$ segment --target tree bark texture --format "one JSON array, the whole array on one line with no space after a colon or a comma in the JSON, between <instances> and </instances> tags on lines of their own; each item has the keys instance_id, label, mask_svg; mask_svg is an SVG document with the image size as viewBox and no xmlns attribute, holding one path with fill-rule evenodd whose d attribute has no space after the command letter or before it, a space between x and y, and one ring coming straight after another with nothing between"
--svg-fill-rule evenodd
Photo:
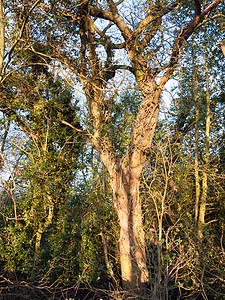
<instances>
[{"instance_id":1,"label":"tree bark texture","mask_svg":"<svg viewBox=\"0 0 225 300\"><path fill-rule=\"evenodd\" d=\"M2 70L3 64L4 54L5 42L4 38L5 24L5 19L3 9L3 5L1 0L0 3L0 79L1 77Z\"/></svg>"},{"instance_id":2,"label":"tree bark texture","mask_svg":"<svg viewBox=\"0 0 225 300\"><path fill-rule=\"evenodd\" d=\"M140 176L142 171L145 160L145 151L149 149L151 145L158 115L159 101L159 90L154 91L156 84L150 80L142 85L144 95L142 105L137 116L136 122L131 137L131 141L126 154L122 159L115 156L110 146L107 147L106 140L102 141L96 130L96 139L92 141L109 173L111 186L113 190L115 208L117 212L120 226L120 237L119 242L121 269L123 285L126 289L132 290L139 289L147 283L149 275L146 263L145 244L142 214L142 204L139 195Z\"/></svg>"}]
</instances>

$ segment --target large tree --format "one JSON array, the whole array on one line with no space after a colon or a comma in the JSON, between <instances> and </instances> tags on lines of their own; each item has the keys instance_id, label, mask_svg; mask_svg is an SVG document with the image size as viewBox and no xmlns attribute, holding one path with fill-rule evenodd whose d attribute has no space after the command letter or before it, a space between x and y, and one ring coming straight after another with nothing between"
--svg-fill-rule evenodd
<instances>
[{"instance_id":1,"label":"large tree","mask_svg":"<svg viewBox=\"0 0 225 300\"><path fill-rule=\"evenodd\" d=\"M215 17L216 9L225 0L205 1L204 5L198 0L192 1L135 1L120 0L116 2L112 0L94 1L83 0L79 1L39 1L33 2L16 1L18 5L10 11L18 18L14 18L18 24L19 35L18 42L11 47L10 60L16 50L22 44L37 54L34 64L46 64L48 58L56 60L70 69L77 80L81 83L87 104L86 109L87 120L82 131L69 124L73 129L83 133L89 140L92 147L97 151L109 174L115 208L117 212L120 228L119 248L122 278L124 287L131 290L139 288L147 283L149 279L149 275L146 263L145 244L142 215L142 204L139 195L140 176L145 162L146 155L150 150L158 116L161 94L165 85L171 77L178 63L184 43L200 25ZM130 72L134 77L140 91L141 101L135 120L130 129L130 139L125 150L117 145L114 141L113 121L115 113L114 108L119 102L122 106L122 98L113 96L108 91L110 84L116 83L120 78L118 70L123 70L125 77ZM9 63L3 70L2 78L8 71ZM45 52L40 44L44 45Z\"/></svg>"}]
</instances>

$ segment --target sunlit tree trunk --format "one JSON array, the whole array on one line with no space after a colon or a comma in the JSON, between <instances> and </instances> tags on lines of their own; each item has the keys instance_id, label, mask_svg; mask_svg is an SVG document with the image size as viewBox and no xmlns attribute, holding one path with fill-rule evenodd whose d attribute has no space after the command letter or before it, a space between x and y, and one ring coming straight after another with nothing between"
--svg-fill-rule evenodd
<instances>
[{"instance_id":1,"label":"sunlit tree trunk","mask_svg":"<svg viewBox=\"0 0 225 300\"><path fill-rule=\"evenodd\" d=\"M35 252L36 254L39 250L41 246L41 240L44 232L46 232L49 227L52 223L52 221L54 214L54 205L52 202L52 198L49 196L47 197L49 202L47 207L46 209L46 213L47 215L43 222L39 224L39 227L36 234L35 247Z\"/></svg>"},{"instance_id":2,"label":"sunlit tree trunk","mask_svg":"<svg viewBox=\"0 0 225 300\"><path fill-rule=\"evenodd\" d=\"M203 230L205 223L205 218L207 201L208 185L208 173L207 175L209 164L209 145L210 123L210 93L209 80L208 59L208 55L207 46L205 45L205 63L206 85L206 117L205 138L205 164L203 169L202 180L202 192L199 210L198 229L198 234L201 239L203 236ZM205 40L206 42L206 38L205 36Z\"/></svg>"},{"instance_id":3,"label":"sunlit tree trunk","mask_svg":"<svg viewBox=\"0 0 225 300\"><path fill-rule=\"evenodd\" d=\"M197 100L196 102L196 108L195 106L196 115L195 134L195 158L194 162L195 176L195 193L196 191L195 200L195 222L197 225L198 219L199 209L200 191L200 184L199 167L199 155L198 153L199 149L199 144L198 146L199 140L199 135L198 130L199 130L198 126L199 120L199 110L197 106Z\"/></svg>"},{"instance_id":4,"label":"sunlit tree trunk","mask_svg":"<svg viewBox=\"0 0 225 300\"><path fill-rule=\"evenodd\" d=\"M118 216L119 220L120 228L120 237L119 242L120 256L121 268L123 284L124 288L131 290L135 290L137 287L140 288L148 281L148 272L146 264L144 234L142 216L140 199L139 198L139 194L137 190L139 187L139 181L138 178L135 185L131 187L129 183L124 185L123 181L119 187L117 182L115 187L117 191L114 195L114 201Z\"/></svg>"},{"instance_id":5,"label":"sunlit tree trunk","mask_svg":"<svg viewBox=\"0 0 225 300\"><path fill-rule=\"evenodd\" d=\"M196 192L195 199L195 223L196 225L198 221L199 207L200 194L201 188L200 184L199 165L199 108L197 96L197 91L196 87L197 83L197 77L196 79L197 72L195 64L195 63L194 42L192 38L192 65L193 69L192 84L192 93L193 99L195 103L195 157L194 161L195 181L195 194Z\"/></svg>"},{"instance_id":6,"label":"sunlit tree trunk","mask_svg":"<svg viewBox=\"0 0 225 300\"><path fill-rule=\"evenodd\" d=\"M129 168L124 164L111 175L111 184L114 194L114 203L118 216L120 227L120 237L119 241L121 268L123 284L125 288L132 289L141 288L148 280L148 272L146 264L145 246L142 213L141 201L139 197L139 185L140 181L139 179L140 175L137 174L137 169L140 165L139 157L136 162L134 160Z\"/></svg>"},{"instance_id":7,"label":"sunlit tree trunk","mask_svg":"<svg viewBox=\"0 0 225 300\"><path fill-rule=\"evenodd\" d=\"M136 122L133 129L131 140L131 147L129 147L125 160L122 162L120 171L122 176L115 181L112 185L115 192L115 204L118 214L121 228L120 241L121 268L123 276L124 285L130 284L134 288L139 282L140 286L147 282L149 276L146 264L145 248L141 201L139 195L140 176L142 171L145 160L145 151L150 147L154 133L158 115L159 101L159 94L154 91L155 87L155 83L150 81L144 82L140 85L142 91L143 99L142 105L137 116ZM119 197L116 193L115 186L118 191Z\"/></svg>"},{"instance_id":8,"label":"sunlit tree trunk","mask_svg":"<svg viewBox=\"0 0 225 300\"><path fill-rule=\"evenodd\" d=\"M97 127L95 133L95 147L108 171L110 176L110 183L113 190L115 208L118 216L120 227L120 237L119 242L121 269L123 285L126 289L133 290L139 289L147 283L149 274L146 263L145 245L143 225L142 214L142 207L139 195L140 176L142 171L146 156L145 150L150 148L155 128L158 115L159 101L159 97L160 93L155 91L155 83L148 80L143 87L143 102L137 117L132 134L130 146L124 158L118 158L113 152L109 145L107 148L106 137L104 143L101 141ZM99 102L100 94L97 98ZM98 118L98 113L95 117Z\"/></svg>"}]
</instances>

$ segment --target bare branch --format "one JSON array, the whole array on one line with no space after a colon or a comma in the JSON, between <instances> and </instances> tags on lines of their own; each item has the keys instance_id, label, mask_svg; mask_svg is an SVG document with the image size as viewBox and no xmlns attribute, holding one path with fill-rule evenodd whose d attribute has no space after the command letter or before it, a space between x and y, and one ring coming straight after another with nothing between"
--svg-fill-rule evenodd
<instances>
[{"instance_id":1,"label":"bare branch","mask_svg":"<svg viewBox=\"0 0 225 300\"><path fill-rule=\"evenodd\" d=\"M124 2L124 0L120 0L116 2L115 5L117 6Z\"/></svg>"},{"instance_id":2,"label":"bare branch","mask_svg":"<svg viewBox=\"0 0 225 300\"><path fill-rule=\"evenodd\" d=\"M134 33L135 36L139 34L151 23L155 21L170 12L177 6L179 2L177 1L175 1L172 5L164 7L161 10L153 12L154 13L150 12L146 18L141 21L135 30Z\"/></svg>"},{"instance_id":3,"label":"bare branch","mask_svg":"<svg viewBox=\"0 0 225 300\"><path fill-rule=\"evenodd\" d=\"M91 16L105 19L106 20L112 21L113 23L114 19L113 14L108 10L104 10L98 7L95 7L90 5L88 8L88 12Z\"/></svg>"},{"instance_id":4,"label":"bare branch","mask_svg":"<svg viewBox=\"0 0 225 300\"><path fill-rule=\"evenodd\" d=\"M120 30L125 40L129 40L127 39L131 38L132 32L125 22L120 16L117 9L116 4L111 1L107 1L111 3L109 3L110 11L108 10L102 10L102 9L91 6L89 6L88 11L89 14L94 17L97 17L114 22Z\"/></svg>"},{"instance_id":5,"label":"bare branch","mask_svg":"<svg viewBox=\"0 0 225 300\"><path fill-rule=\"evenodd\" d=\"M135 74L134 69L132 67L125 65L114 65L113 68L114 70L118 70L121 69L130 71L131 73Z\"/></svg>"},{"instance_id":6,"label":"bare branch","mask_svg":"<svg viewBox=\"0 0 225 300\"><path fill-rule=\"evenodd\" d=\"M60 119L56 119L48 118L46 115L45 117L46 119L53 122L59 122L63 124L68 126L77 132L81 133L83 135L87 136L91 138L93 138L93 137L90 133L90 132L80 129L74 126L68 122L64 120Z\"/></svg>"}]
</instances>

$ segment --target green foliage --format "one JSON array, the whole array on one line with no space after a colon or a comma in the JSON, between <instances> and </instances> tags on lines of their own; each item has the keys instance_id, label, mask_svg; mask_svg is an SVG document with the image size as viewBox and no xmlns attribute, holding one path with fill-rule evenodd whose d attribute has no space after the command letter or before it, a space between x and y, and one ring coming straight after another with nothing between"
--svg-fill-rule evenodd
<instances>
[{"instance_id":1,"label":"green foliage","mask_svg":"<svg viewBox=\"0 0 225 300\"><path fill-rule=\"evenodd\" d=\"M32 246L32 235L33 229L28 226L24 226L24 224L20 223L14 225L14 222L8 221L3 223L0 235L1 236L0 243L0 262L6 271L12 272L16 270L21 272L25 274L29 271L29 266L32 260L33 253Z\"/></svg>"}]
</instances>

